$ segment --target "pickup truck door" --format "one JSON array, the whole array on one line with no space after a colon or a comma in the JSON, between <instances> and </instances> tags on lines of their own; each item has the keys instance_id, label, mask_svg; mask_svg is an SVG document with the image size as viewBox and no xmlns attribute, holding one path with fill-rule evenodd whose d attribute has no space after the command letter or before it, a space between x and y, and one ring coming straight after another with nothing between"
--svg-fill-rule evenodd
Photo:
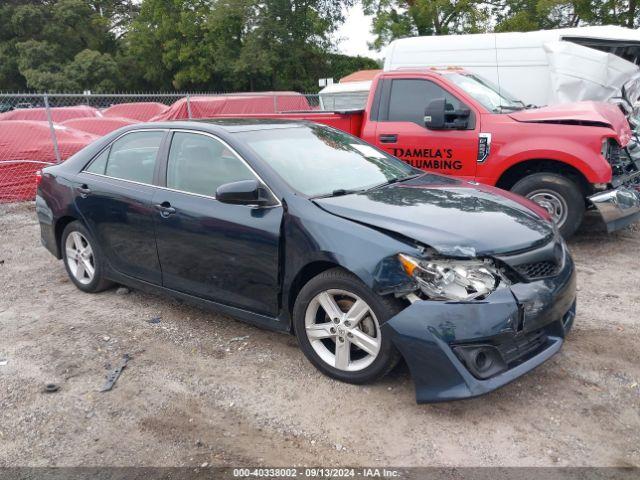
<instances>
[{"instance_id":1,"label":"pickup truck door","mask_svg":"<svg viewBox=\"0 0 640 480\"><path fill-rule=\"evenodd\" d=\"M383 80L378 84L381 91L378 97L379 105L370 120L376 123L375 129L374 139L366 139L380 148L420 169L471 179L475 178L479 143L479 116L472 110L468 128L464 130L429 130L424 125L425 108L433 100L444 97L454 109L469 108L442 87L431 80L416 78L393 78Z\"/></svg>"}]
</instances>

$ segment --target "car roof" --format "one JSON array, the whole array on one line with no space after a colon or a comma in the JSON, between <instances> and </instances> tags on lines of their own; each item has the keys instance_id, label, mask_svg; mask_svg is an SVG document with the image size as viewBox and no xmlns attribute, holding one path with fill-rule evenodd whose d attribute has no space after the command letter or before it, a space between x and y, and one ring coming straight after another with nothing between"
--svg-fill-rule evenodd
<instances>
[{"instance_id":1,"label":"car roof","mask_svg":"<svg viewBox=\"0 0 640 480\"><path fill-rule=\"evenodd\" d=\"M232 118L199 119L188 121L176 121L154 122L132 125L131 129L147 128L164 129L188 129L206 131L213 133L221 133L219 132L233 133L246 131L267 130L298 127L309 126L311 122L300 120L274 119L272 118L255 118L236 117Z\"/></svg>"}]
</instances>

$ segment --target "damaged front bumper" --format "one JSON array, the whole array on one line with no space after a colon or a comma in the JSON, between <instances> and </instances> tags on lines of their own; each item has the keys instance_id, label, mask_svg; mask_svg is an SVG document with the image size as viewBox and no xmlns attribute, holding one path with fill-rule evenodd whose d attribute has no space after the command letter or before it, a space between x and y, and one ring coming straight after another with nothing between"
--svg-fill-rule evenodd
<instances>
[{"instance_id":1,"label":"damaged front bumper","mask_svg":"<svg viewBox=\"0 0 640 480\"><path fill-rule=\"evenodd\" d=\"M571 328L575 314L576 280L572 261L569 257L561 272L555 277L528 283L515 284L508 288L497 290L482 301L460 302L416 301L381 326L384 335L389 335L409 366L415 385L417 403L424 403L462 399L481 395L501 387L540 365L560 350L566 334Z\"/></svg>"},{"instance_id":2,"label":"damaged front bumper","mask_svg":"<svg viewBox=\"0 0 640 480\"><path fill-rule=\"evenodd\" d=\"M589 197L588 198L598 211L604 222L609 233L622 228L640 219L640 184L629 184L610 190L598 193ZM640 181L640 174L634 177L634 180Z\"/></svg>"}]
</instances>

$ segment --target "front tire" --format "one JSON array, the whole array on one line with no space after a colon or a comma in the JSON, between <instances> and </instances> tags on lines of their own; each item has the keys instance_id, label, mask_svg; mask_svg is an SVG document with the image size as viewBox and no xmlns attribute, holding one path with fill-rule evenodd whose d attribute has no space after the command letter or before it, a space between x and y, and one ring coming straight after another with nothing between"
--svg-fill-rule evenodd
<instances>
[{"instance_id":1,"label":"front tire","mask_svg":"<svg viewBox=\"0 0 640 480\"><path fill-rule=\"evenodd\" d=\"M400 301L376 295L354 275L340 268L335 268L326 271L313 278L300 290L294 306L293 317L295 332L302 351L315 367L328 376L344 382L358 384L373 382L387 374L399 362L400 356L388 336L383 335L380 326L403 308Z\"/></svg>"},{"instance_id":2,"label":"front tire","mask_svg":"<svg viewBox=\"0 0 640 480\"><path fill-rule=\"evenodd\" d=\"M92 293L96 293L104 290L110 287L113 283L104 278L103 274L104 270L103 263L103 259L97 243L83 224L78 221L73 221L66 226L63 232L61 242L62 254L65 267L70 278L77 288L85 292Z\"/></svg>"},{"instance_id":3,"label":"front tire","mask_svg":"<svg viewBox=\"0 0 640 480\"><path fill-rule=\"evenodd\" d=\"M584 196L578 184L565 176L553 173L535 173L520 180L512 187L510 191L524 196L548 211L563 237L568 238L572 236L581 224L585 213L585 201Z\"/></svg>"}]
</instances>

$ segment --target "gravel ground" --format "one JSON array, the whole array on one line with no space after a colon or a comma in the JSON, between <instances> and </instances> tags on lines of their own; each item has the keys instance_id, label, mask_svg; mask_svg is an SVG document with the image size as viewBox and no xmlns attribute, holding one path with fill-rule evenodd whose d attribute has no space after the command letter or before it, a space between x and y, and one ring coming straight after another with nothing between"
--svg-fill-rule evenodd
<instances>
[{"instance_id":1,"label":"gravel ground","mask_svg":"<svg viewBox=\"0 0 640 480\"><path fill-rule=\"evenodd\" d=\"M95 295L81 293L68 279L64 267L41 246L32 204L0 205L0 423L0 466L189 466L206 464L218 466L254 465L537 466L640 466L640 255L640 230L636 227L608 236L589 226L570 242L579 275L578 317L563 351L534 372L497 391L477 399L433 405L415 405L413 386L406 368L401 366L380 382L366 387L343 384L324 377L305 360L293 337L266 331L162 297L117 288ZM113 368L125 352L133 357L112 391L99 393L109 368ZM45 384L54 382L60 386L58 393L42 393Z\"/></svg>"}]
</instances>

